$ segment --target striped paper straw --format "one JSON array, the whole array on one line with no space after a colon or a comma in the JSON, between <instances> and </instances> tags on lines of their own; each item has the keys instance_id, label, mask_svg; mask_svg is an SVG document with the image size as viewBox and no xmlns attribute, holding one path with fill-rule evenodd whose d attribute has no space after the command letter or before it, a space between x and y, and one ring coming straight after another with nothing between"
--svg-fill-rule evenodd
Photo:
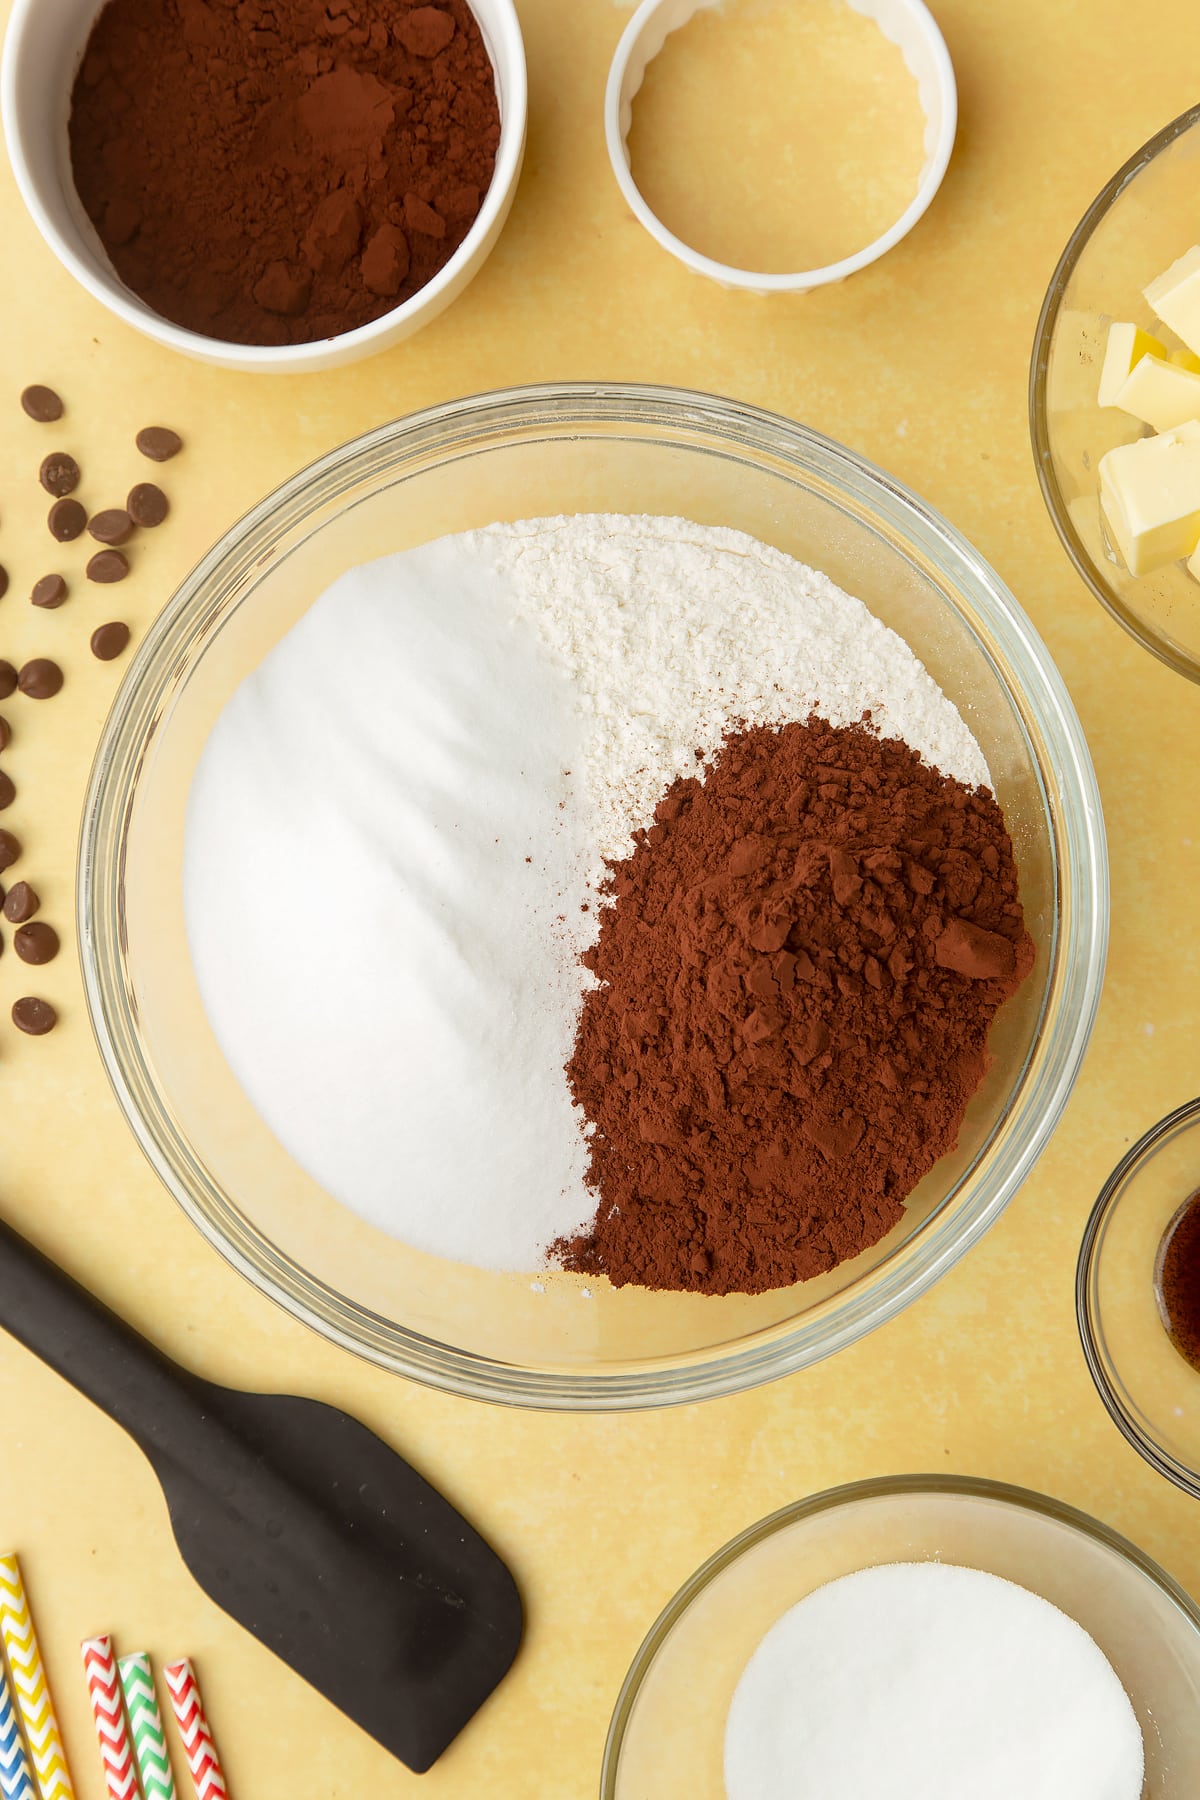
<instances>
[{"instance_id":1,"label":"striped paper straw","mask_svg":"<svg viewBox=\"0 0 1200 1800\"><path fill-rule=\"evenodd\" d=\"M163 1724L155 1691L150 1661L145 1652L120 1657L118 1667L144 1793L146 1800L177 1800Z\"/></svg>"},{"instance_id":2,"label":"striped paper straw","mask_svg":"<svg viewBox=\"0 0 1200 1800\"><path fill-rule=\"evenodd\" d=\"M6 1670L0 1659L0 1793L4 1800L36 1800L32 1776Z\"/></svg>"},{"instance_id":3,"label":"striped paper straw","mask_svg":"<svg viewBox=\"0 0 1200 1800\"><path fill-rule=\"evenodd\" d=\"M16 1555L0 1556L0 1634L7 1657L16 1700L42 1800L74 1800L74 1791Z\"/></svg>"},{"instance_id":4,"label":"striped paper straw","mask_svg":"<svg viewBox=\"0 0 1200 1800\"><path fill-rule=\"evenodd\" d=\"M193 1782L198 1800L226 1800L227 1789L191 1663L185 1659L166 1665L164 1673L173 1710L180 1730Z\"/></svg>"},{"instance_id":5,"label":"striped paper straw","mask_svg":"<svg viewBox=\"0 0 1200 1800\"><path fill-rule=\"evenodd\" d=\"M81 1650L109 1800L137 1800L138 1786L137 1774L126 1724L122 1695L110 1638L103 1635L83 1641Z\"/></svg>"}]
</instances>

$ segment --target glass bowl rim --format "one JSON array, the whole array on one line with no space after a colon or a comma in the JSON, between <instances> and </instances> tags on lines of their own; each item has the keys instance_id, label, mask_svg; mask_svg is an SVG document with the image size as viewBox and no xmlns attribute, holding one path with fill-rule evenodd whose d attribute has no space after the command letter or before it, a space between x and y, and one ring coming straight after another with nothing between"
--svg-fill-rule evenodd
<instances>
[{"instance_id":1,"label":"glass bowl rim","mask_svg":"<svg viewBox=\"0 0 1200 1800\"><path fill-rule=\"evenodd\" d=\"M1184 1103L1155 1123L1130 1147L1104 1183L1085 1226L1076 1269L1076 1317L1082 1349L1090 1375L1110 1417L1125 1439L1155 1470L1191 1496L1200 1499L1200 1471L1180 1462L1141 1426L1108 1376L1109 1360L1102 1351L1104 1337L1096 1288L1100 1247L1108 1224L1119 1205L1127 1183L1167 1140L1200 1123L1200 1096Z\"/></svg>"},{"instance_id":2,"label":"glass bowl rim","mask_svg":"<svg viewBox=\"0 0 1200 1800\"><path fill-rule=\"evenodd\" d=\"M1069 560L1096 600L1135 640L1175 672L1192 681L1200 682L1200 661L1169 642L1139 620L1104 581L1072 522L1053 467L1046 393L1050 348L1068 283L1097 226L1124 190L1159 154L1200 121L1200 106L1198 102L1161 128L1123 163L1086 209L1063 250L1046 291L1035 331L1028 383L1029 428L1035 468L1044 504Z\"/></svg>"},{"instance_id":3,"label":"glass bowl rim","mask_svg":"<svg viewBox=\"0 0 1200 1800\"><path fill-rule=\"evenodd\" d=\"M1152 1581L1179 1610L1200 1637L1200 1607L1160 1564L1114 1528L1064 1501L1021 1486L987 1478L931 1473L868 1478L840 1484L783 1506L734 1536L705 1560L668 1601L641 1642L619 1692L605 1742L600 1785L600 1800L612 1800L626 1733L642 1685L671 1631L709 1584L763 1541L797 1522L863 1500L914 1495L990 1499L1048 1518L1071 1528L1112 1551Z\"/></svg>"},{"instance_id":4,"label":"glass bowl rim","mask_svg":"<svg viewBox=\"0 0 1200 1800\"><path fill-rule=\"evenodd\" d=\"M253 1284L327 1339L393 1371L461 1396L544 1409L617 1410L686 1403L741 1391L819 1361L891 1318L965 1254L1018 1190L1057 1123L1077 1075L1098 1008L1108 936L1107 854L1099 792L1085 737L1061 675L1014 595L956 528L896 480L851 450L797 422L752 405L685 389L634 383L567 382L505 389L446 402L394 420L340 446L295 474L230 527L189 573L153 623L130 663L100 738L84 804L77 881L79 947L87 1007L107 1074L135 1136L166 1187L212 1247ZM204 591L224 567L254 568L311 510L408 457L433 452L444 458L499 444L525 426L554 436L623 425L634 430L708 434L705 447L753 460L769 455L831 488L927 555L941 579L963 596L992 639L984 645L972 620L959 615L995 668L994 646L1011 662L1020 687L996 670L1023 731L1034 717L1047 756L1038 778L1068 783L1056 804L1042 791L1057 864L1056 923L1051 945L1057 1001L1048 1031L1044 1011L1032 1076L1028 1058L1005 1122L1001 1154L985 1182L949 1220L933 1218L881 1268L818 1311L696 1353L595 1370L508 1363L439 1342L370 1312L292 1263L242 1217L216 1225L158 1134L172 1138L167 1107L149 1074L135 1095L141 1050L134 1007L124 985L119 900L125 824L157 710L174 689L179 658L194 655L205 631ZM229 1199L211 1182L213 1201L229 1210Z\"/></svg>"}]
</instances>

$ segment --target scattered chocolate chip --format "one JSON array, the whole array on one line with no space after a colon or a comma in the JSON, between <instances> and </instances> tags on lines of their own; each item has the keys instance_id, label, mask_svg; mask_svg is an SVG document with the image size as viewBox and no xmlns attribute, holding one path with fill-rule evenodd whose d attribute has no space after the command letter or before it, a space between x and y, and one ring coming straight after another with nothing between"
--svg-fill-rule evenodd
<instances>
[{"instance_id":1,"label":"scattered chocolate chip","mask_svg":"<svg viewBox=\"0 0 1200 1800\"><path fill-rule=\"evenodd\" d=\"M169 460L179 453L183 446L182 439L171 429L159 426L146 427L137 433L136 443L138 450L149 459L161 463Z\"/></svg>"},{"instance_id":2,"label":"scattered chocolate chip","mask_svg":"<svg viewBox=\"0 0 1200 1800\"><path fill-rule=\"evenodd\" d=\"M4 771L0 769L0 811L7 809L12 803L16 796L16 789L11 779Z\"/></svg>"},{"instance_id":3,"label":"scattered chocolate chip","mask_svg":"<svg viewBox=\"0 0 1200 1800\"><path fill-rule=\"evenodd\" d=\"M36 892L28 882L19 881L9 890L3 906L3 915L10 923L23 924L34 917L40 906L40 899Z\"/></svg>"},{"instance_id":4,"label":"scattered chocolate chip","mask_svg":"<svg viewBox=\"0 0 1200 1800\"><path fill-rule=\"evenodd\" d=\"M127 511L134 524L140 528L149 529L155 528L165 520L169 512L169 502L165 493L153 483L140 483L132 488L127 498Z\"/></svg>"},{"instance_id":5,"label":"scattered chocolate chip","mask_svg":"<svg viewBox=\"0 0 1200 1800\"><path fill-rule=\"evenodd\" d=\"M21 852L21 844L14 834L6 830L0 829L0 872L6 871L19 859Z\"/></svg>"},{"instance_id":6,"label":"scattered chocolate chip","mask_svg":"<svg viewBox=\"0 0 1200 1800\"><path fill-rule=\"evenodd\" d=\"M30 698L40 700L56 696L63 686L63 673L58 664L51 659L39 658L25 663L18 674L17 684L21 692Z\"/></svg>"},{"instance_id":7,"label":"scattered chocolate chip","mask_svg":"<svg viewBox=\"0 0 1200 1800\"><path fill-rule=\"evenodd\" d=\"M81 503L73 498L64 498L55 502L49 512L47 522L51 535L59 542L73 541L81 535L87 524L87 514Z\"/></svg>"},{"instance_id":8,"label":"scattered chocolate chip","mask_svg":"<svg viewBox=\"0 0 1200 1800\"><path fill-rule=\"evenodd\" d=\"M20 397L21 406L28 417L38 423L54 422L62 417L64 410L63 402L57 393L47 386L35 384L25 388Z\"/></svg>"},{"instance_id":9,"label":"scattered chocolate chip","mask_svg":"<svg viewBox=\"0 0 1200 1800\"><path fill-rule=\"evenodd\" d=\"M17 1000L12 1006L11 1014L14 1025L25 1034L36 1036L45 1035L53 1029L57 1022L57 1013L50 1003L35 997L28 996Z\"/></svg>"},{"instance_id":10,"label":"scattered chocolate chip","mask_svg":"<svg viewBox=\"0 0 1200 1800\"><path fill-rule=\"evenodd\" d=\"M53 496L60 498L70 495L78 485L80 478L79 465L72 456L63 452L55 452L44 458L39 468L39 480L44 489Z\"/></svg>"},{"instance_id":11,"label":"scattered chocolate chip","mask_svg":"<svg viewBox=\"0 0 1200 1800\"><path fill-rule=\"evenodd\" d=\"M19 958L28 964L40 966L49 963L57 956L60 946L60 941L57 933L53 927L43 922L39 921L25 925L14 934L13 946Z\"/></svg>"},{"instance_id":12,"label":"scattered chocolate chip","mask_svg":"<svg viewBox=\"0 0 1200 1800\"><path fill-rule=\"evenodd\" d=\"M86 574L89 580L102 584L112 584L125 579L129 572L128 560L119 549L106 549L93 555L86 565Z\"/></svg>"},{"instance_id":13,"label":"scattered chocolate chip","mask_svg":"<svg viewBox=\"0 0 1200 1800\"><path fill-rule=\"evenodd\" d=\"M113 621L98 627L91 636L90 644L93 655L98 659L104 661L112 660L122 654L130 641L130 627L123 622Z\"/></svg>"},{"instance_id":14,"label":"scattered chocolate chip","mask_svg":"<svg viewBox=\"0 0 1200 1800\"><path fill-rule=\"evenodd\" d=\"M4 717L0 716L0 754L6 749L11 741L11 728L8 722Z\"/></svg>"},{"instance_id":15,"label":"scattered chocolate chip","mask_svg":"<svg viewBox=\"0 0 1200 1800\"><path fill-rule=\"evenodd\" d=\"M88 523L88 530L91 536L103 545L114 546L125 543L133 533L134 521L124 508L108 508L94 515Z\"/></svg>"},{"instance_id":16,"label":"scattered chocolate chip","mask_svg":"<svg viewBox=\"0 0 1200 1800\"><path fill-rule=\"evenodd\" d=\"M0 564L0 598L2 598L7 591L9 584L9 578L8 573L4 566Z\"/></svg>"},{"instance_id":17,"label":"scattered chocolate chip","mask_svg":"<svg viewBox=\"0 0 1200 1800\"><path fill-rule=\"evenodd\" d=\"M18 683L18 676L17 671L13 665L6 661L0 660L0 699L7 698L16 690Z\"/></svg>"},{"instance_id":18,"label":"scattered chocolate chip","mask_svg":"<svg viewBox=\"0 0 1200 1800\"><path fill-rule=\"evenodd\" d=\"M55 609L62 605L68 595L67 583L61 575L56 573L42 577L35 583L30 596L32 605L46 609Z\"/></svg>"}]
</instances>

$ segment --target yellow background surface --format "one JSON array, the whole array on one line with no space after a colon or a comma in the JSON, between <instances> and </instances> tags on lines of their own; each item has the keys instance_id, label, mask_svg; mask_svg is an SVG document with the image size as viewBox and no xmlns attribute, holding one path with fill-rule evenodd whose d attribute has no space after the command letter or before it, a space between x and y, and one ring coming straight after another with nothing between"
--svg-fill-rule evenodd
<instances>
[{"instance_id":1,"label":"yellow background surface","mask_svg":"<svg viewBox=\"0 0 1200 1800\"><path fill-rule=\"evenodd\" d=\"M122 667L92 661L86 635L105 616L145 625L193 561L246 507L302 463L384 418L470 391L548 378L637 378L698 386L777 408L879 461L949 515L996 566L1042 630L1082 713L1103 788L1112 852L1113 947L1099 1025L1067 1116L1031 1180L979 1249L898 1320L820 1368L730 1401L635 1417L530 1416L454 1400L372 1370L310 1335L225 1267L173 1205L141 1158L108 1090L86 1019L73 946L35 982L63 1013L53 1038L24 1040L8 1024L9 1005L32 982L10 951L0 961L0 1210L178 1359L229 1384L303 1391L353 1410L408 1457L482 1528L515 1570L527 1604L528 1639L513 1673L437 1769L419 1780L403 1770L212 1606L182 1569L154 1476L121 1432L5 1336L0 1339L0 1547L20 1550L80 1794L103 1794L77 1649L83 1635L110 1629L124 1648L195 1657L234 1794L259 1800L379 1794L580 1800L595 1793L604 1736L618 1687L645 1630L681 1581L727 1537L793 1497L854 1478L913 1469L1005 1477L1074 1502L1128 1534L1200 1594L1200 1517L1188 1501L1144 1465L1110 1425L1082 1364L1072 1310L1076 1248L1093 1195L1131 1139L1196 1088L1199 692L1150 658L1101 613L1067 565L1039 499L1026 437L1025 377L1038 304L1064 239L1105 178L1145 137L1196 98L1192 0L1159 0L1153 20L1124 0L936 0L961 87L962 129L943 191L917 230L883 262L839 288L767 304L692 279L625 215L604 154L600 105L608 63L628 10L610 0L518 0L531 66L531 140L520 193L500 247L465 296L432 327L378 360L312 378L237 377L178 360L120 326L73 285L35 234L6 171L0 173L0 553L14 580L0 613L0 655L59 657L69 685L51 704L6 704L19 736L4 760L21 792L9 820L28 846L23 866L69 942L76 827L92 748ZM186 433L187 455L163 471L176 509L122 590L87 589L56 614L33 612L24 594L51 561L33 475L49 441L17 408L18 390L33 379L54 383L70 402L70 429L56 433L118 496L152 471L131 449L135 428L159 420Z\"/></svg>"}]
</instances>

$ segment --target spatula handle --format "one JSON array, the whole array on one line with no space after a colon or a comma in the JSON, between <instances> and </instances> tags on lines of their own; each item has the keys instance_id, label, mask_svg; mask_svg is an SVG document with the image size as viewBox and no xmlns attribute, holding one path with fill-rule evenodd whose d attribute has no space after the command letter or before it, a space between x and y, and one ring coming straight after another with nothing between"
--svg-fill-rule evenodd
<instances>
[{"instance_id":1,"label":"spatula handle","mask_svg":"<svg viewBox=\"0 0 1200 1800\"><path fill-rule=\"evenodd\" d=\"M174 1364L4 1222L0 1220L0 1325L131 1434L148 1454L170 1452L203 1401L203 1385Z\"/></svg>"}]
</instances>

